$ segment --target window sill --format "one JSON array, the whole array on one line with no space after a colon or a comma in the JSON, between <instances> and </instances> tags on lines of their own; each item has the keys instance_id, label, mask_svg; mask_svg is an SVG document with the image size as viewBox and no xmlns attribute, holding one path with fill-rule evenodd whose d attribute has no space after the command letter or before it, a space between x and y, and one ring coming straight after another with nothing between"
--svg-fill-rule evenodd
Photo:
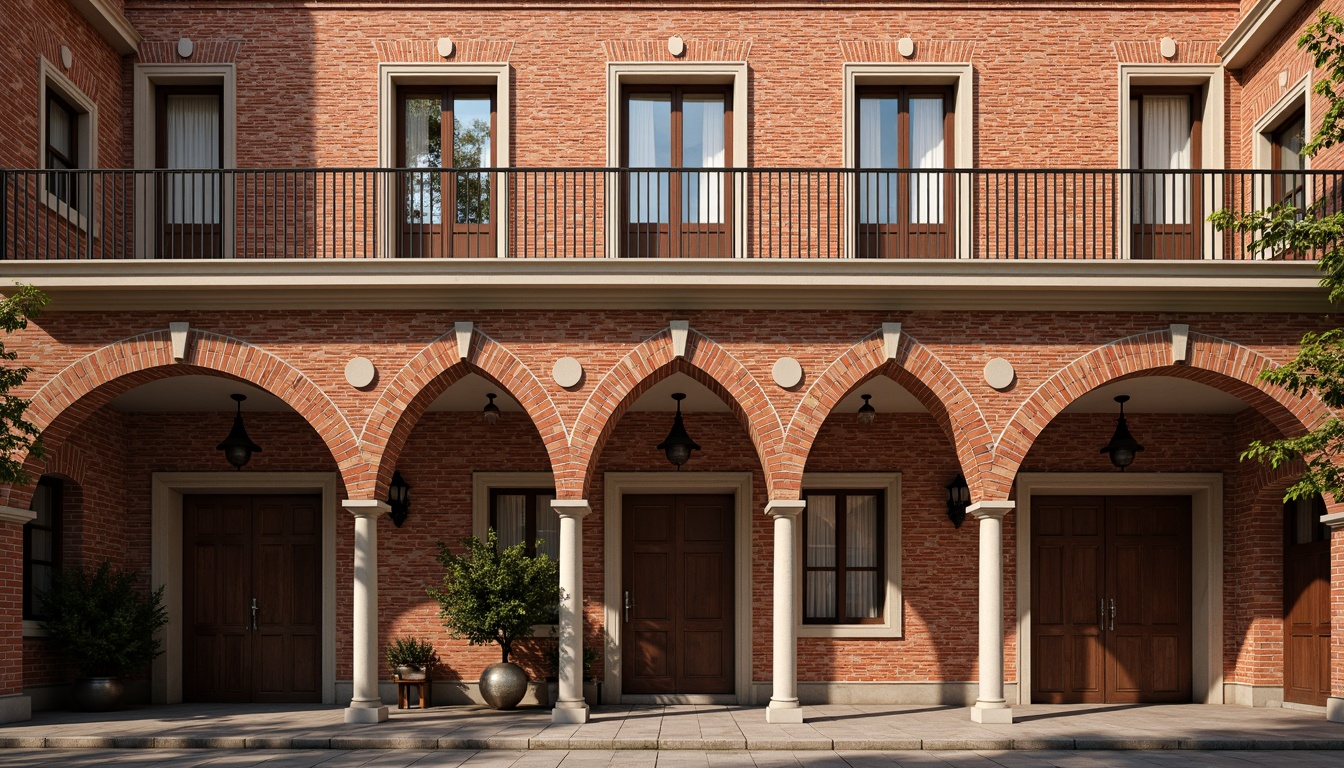
<instances>
[{"instance_id":1,"label":"window sill","mask_svg":"<svg viewBox=\"0 0 1344 768\"><path fill-rule=\"evenodd\" d=\"M25 638L34 637L41 638L48 637L49 633L42 627L42 622L33 620L23 620L22 625L22 636Z\"/></svg>"},{"instance_id":2,"label":"window sill","mask_svg":"<svg viewBox=\"0 0 1344 768\"><path fill-rule=\"evenodd\" d=\"M796 624L795 629L797 637L804 638L859 639L876 639L880 638L893 639L902 638L902 632L887 623L882 624L844 625Z\"/></svg>"}]
</instances>

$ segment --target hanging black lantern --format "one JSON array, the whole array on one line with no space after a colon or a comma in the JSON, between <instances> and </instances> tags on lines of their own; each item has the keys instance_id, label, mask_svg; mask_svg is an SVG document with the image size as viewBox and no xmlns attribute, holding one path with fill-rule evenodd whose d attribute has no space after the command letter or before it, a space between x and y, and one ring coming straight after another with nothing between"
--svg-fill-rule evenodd
<instances>
[{"instance_id":1,"label":"hanging black lantern","mask_svg":"<svg viewBox=\"0 0 1344 768\"><path fill-rule=\"evenodd\" d=\"M671 396L677 403L677 408L672 427L667 437L663 443L657 446L657 449L665 451L668 460L680 470L681 466L687 462L691 456L691 452L701 448L689 436L684 426L681 411L681 401L687 396L683 393L676 393Z\"/></svg>"},{"instance_id":2,"label":"hanging black lantern","mask_svg":"<svg viewBox=\"0 0 1344 768\"><path fill-rule=\"evenodd\" d=\"M396 527L401 527L409 514L409 492L410 486L405 481L398 471L395 471L389 487L389 493L387 501L390 507L389 517Z\"/></svg>"},{"instance_id":3,"label":"hanging black lantern","mask_svg":"<svg viewBox=\"0 0 1344 768\"><path fill-rule=\"evenodd\" d=\"M1134 461L1137 453L1146 450L1134 438L1129 431L1124 414L1124 404L1131 398L1127 395L1121 395L1113 398L1120 406L1120 412L1115 431L1110 441L1100 452L1108 454L1112 464L1122 471Z\"/></svg>"},{"instance_id":4,"label":"hanging black lantern","mask_svg":"<svg viewBox=\"0 0 1344 768\"><path fill-rule=\"evenodd\" d=\"M877 412L870 402L872 396L868 394L861 395L864 402L857 411L857 418L860 423L866 425L871 424L874 420Z\"/></svg>"},{"instance_id":5,"label":"hanging black lantern","mask_svg":"<svg viewBox=\"0 0 1344 768\"><path fill-rule=\"evenodd\" d=\"M482 409L484 422L492 425L498 423L501 417L501 411L494 401L497 396L494 392L487 394L488 402Z\"/></svg>"},{"instance_id":6,"label":"hanging black lantern","mask_svg":"<svg viewBox=\"0 0 1344 768\"><path fill-rule=\"evenodd\" d=\"M965 519L970 501L969 487L963 475L960 474L946 486L947 494L948 517L956 528L960 528Z\"/></svg>"},{"instance_id":7,"label":"hanging black lantern","mask_svg":"<svg viewBox=\"0 0 1344 768\"><path fill-rule=\"evenodd\" d=\"M237 404L237 410L232 428L226 439L217 446L217 450L223 450L226 460L238 470L248 463L253 453L262 451L261 447L250 440L246 432L241 414L241 403L247 399L245 395L235 393L230 396Z\"/></svg>"}]
</instances>

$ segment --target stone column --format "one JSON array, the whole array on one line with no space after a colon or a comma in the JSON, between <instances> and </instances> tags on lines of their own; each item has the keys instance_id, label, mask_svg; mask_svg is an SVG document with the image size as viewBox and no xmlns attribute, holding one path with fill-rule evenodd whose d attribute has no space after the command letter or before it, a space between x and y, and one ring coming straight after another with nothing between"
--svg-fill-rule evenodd
<instances>
[{"instance_id":1,"label":"stone column","mask_svg":"<svg viewBox=\"0 0 1344 768\"><path fill-rule=\"evenodd\" d=\"M23 668L24 664L22 607L23 603L23 526L37 515L32 511L0 505L0 597L9 607L0 617L0 724L31 719L31 698L23 694Z\"/></svg>"},{"instance_id":2,"label":"stone column","mask_svg":"<svg viewBox=\"0 0 1344 768\"><path fill-rule=\"evenodd\" d=\"M387 502L375 500L346 500L341 503L355 518L353 604L353 696L344 718L346 723L376 723L388 720L388 707L383 705L379 691L378 636L378 579L377 526L378 518L391 510Z\"/></svg>"},{"instance_id":3,"label":"stone column","mask_svg":"<svg viewBox=\"0 0 1344 768\"><path fill-rule=\"evenodd\" d=\"M969 505L967 514L979 522L979 692L977 700L971 711L971 719L976 723L999 724L1012 723L1012 711L1004 698L1003 579L1003 517L1016 506L1014 501L983 501Z\"/></svg>"},{"instance_id":4,"label":"stone column","mask_svg":"<svg viewBox=\"0 0 1344 768\"><path fill-rule=\"evenodd\" d=\"M589 708L584 699L582 683L583 641L583 595L582 578L583 570L582 525L584 519L592 510L586 500L555 499L551 503L559 518L559 575L561 591L558 620L559 645L558 698L552 712L552 723L581 724L589 721Z\"/></svg>"},{"instance_id":5,"label":"stone column","mask_svg":"<svg viewBox=\"0 0 1344 768\"><path fill-rule=\"evenodd\" d=\"M1331 616L1330 695L1326 701L1326 719L1333 722L1344 722L1344 513L1336 513L1323 516L1319 519L1329 527L1330 543L1330 610Z\"/></svg>"},{"instance_id":6,"label":"stone column","mask_svg":"<svg viewBox=\"0 0 1344 768\"><path fill-rule=\"evenodd\" d=\"M803 723L803 716L797 695L797 656L795 596L799 576L797 560L797 525L806 502L800 500L771 500L766 506L765 513L774 518L773 629L773 691L765 714L768 723Z\"/></svg>"}]
</instances>

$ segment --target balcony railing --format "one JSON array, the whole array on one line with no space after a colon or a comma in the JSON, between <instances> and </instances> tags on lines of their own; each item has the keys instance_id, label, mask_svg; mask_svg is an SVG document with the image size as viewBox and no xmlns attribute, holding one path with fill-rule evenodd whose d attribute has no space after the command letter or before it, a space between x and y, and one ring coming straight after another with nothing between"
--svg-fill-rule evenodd
<instances>
[{"instance_id":1,"label":"balcony railing","mask_svg":"<svg viewBox=\"0 0 1344 768\"><path fill-rule=\"evenodd\" d=\"M1318 254L1247 251L1248 234L1215 232L1206 217L1217 209L1246 212L1284 201L1338 211L1344 191L1343 172L1061 170L647 169L576 168L546 169L501 168L465 170L375 169L0 171L0 258L11 260L164 259L478 258L1023 259L1111 260L1130 259L1315 259Z\"/></svg>"}]
</instances>

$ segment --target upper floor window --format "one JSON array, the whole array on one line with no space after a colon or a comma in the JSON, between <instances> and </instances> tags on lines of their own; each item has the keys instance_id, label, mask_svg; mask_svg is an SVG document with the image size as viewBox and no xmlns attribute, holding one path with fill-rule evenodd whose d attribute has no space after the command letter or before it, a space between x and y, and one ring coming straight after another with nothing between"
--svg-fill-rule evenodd
<instances>
[{"instance_id":1,"label":"upper floor window","mask_svg":"<svg viewBox=\"0 0 1344 768\"><path fill-rule=\"evenodd\" d=\"M61 558L63 495L63 485L60 480L52 478L42 478L34 491L31 509L37 516L25 525L23 531L23 619L40 620L46 618L39 596L40 592L50 587L53 574L62 567Z\"/></svg>"},{"instance_id":2,"label":"upper floor window","mask_svg":"<svg viewBox=\"0 0 1344 768\"><path fill-rule=\"evenodd\" d=\"M1290 172L1273 175L1273 202L1290 204L1301 210L1307 205L1306 175L1291 172L1305 170L1305 159L1301 153L1306 142L1305 119L1305 108L1299 108L1288 116L1278 127L1268 133L1271 149L1270 160L1272 170Z\"/></svg>"},{"instance_id":3,"label":"upper floor window","mask_svg":"<svg viewBox=\"0 0 1344 768\"><path fill-rule=\"evenodd\" d=\"M831 491L818 490L805 493L806 504L803 516L803 620L805 624L874 624L883 623L888 591L884 565L887 561L886 538L883 528L886 509L882 491L856 490Z\"/></svg>"},{"instance_id":4,"label":"upper floor window","mask_svg":"<svg viewBox=\"0 0 1344 768\"><path fill-rule=\"evenodd\" d=\"M731 225L731 182L729 174L712 171L632 171L626 176L624 255L632 257L691 258L719 258L732 256ZM723 169L732 165L732 100L730 87L706 85L694 86L630 85L623 89L622 165L630 169L653 168Z\"/></svg>"},{"instance_id":5,"label":"upper floor window","mask_svg":"<svg viewBox=\"0 0 1344 768\"><path fill-rule=\"evenodd\" d=\"M221 174L210 171L223 168L223 88L217 85L186 85L182 86L159 86L156 90L156 168L187 171L161 174L157 187L158 243L157 254L163 258L217 258L224 255L221 228L224 198Z\"/></svg>"},{"instance_id":6,"label":"upper floor window","mask_svg":"<svg viewBox=\"0 0 1344 768\"><path fill-rule=\"evenodd\" d=\"M858 94L857 167L866 171L858 175L858 232L856 256L874 258L952 256L950 217L952 185L943 173L920 172L916 169L939 169L953 167L954 110L951 89L944 86L910 86L861 87Z\"/></svg>"},{"instance_id":7,"label":"upper floor window","mask_svg":"<svg viewBox=\"0 0 1344 768\"><path fill-rule=\"evenodd\" d=\"M49 88L46 97L45 168L54 171L74 170L80 168L81 156L79 149L79 123L82 113ZM49 174L47 188L50 194L71 207L77 207L77 179L73 174Z\"/></svg>"},{"instance_id":8,"label":"upper floor window","mask_svg":"<svg viewBox=\"0 0 1344 768\"><path fill-rule=\"evenodd\" d=\"M526 551L529 556L545 553L550 559L559 562L559 517L550 504L556 495L553 489L492 489L489 526L497 532L499 546L505 547L512 546L522 542L526 544Z\"/></svg>"},{"instance_id":9,"label":"upper floor window","mask_svg":"<svg viewBox=\"0 0 1344 768\"><path fill-rule=\"evenodd\" d=\"M398 167L436 169L432 172L407 172L401 181L401 255L408 257L495 257L494 207L496 202L492 193L492 174L481 169L495 166L495 106L493 94L483 86L418 86L399 89L397 161Z\"/></svg>"},{"instance_id":10,"label":"upper floor window","mask_svg":"<svg viewBox=\"0 0 1344 768\"><path fill-rule=\"evenodd\" d=\"M1198 258L1200 250L1202 178L1188 171L1201 168L1201 138L1200 99L1197 89L1177 86L1134 89L1130 95L1129 115L1131 123L1129 132L1131 169L1145 172L1132 175L1133 258L1181 259Z\"/></svg>"}]
</instances>

